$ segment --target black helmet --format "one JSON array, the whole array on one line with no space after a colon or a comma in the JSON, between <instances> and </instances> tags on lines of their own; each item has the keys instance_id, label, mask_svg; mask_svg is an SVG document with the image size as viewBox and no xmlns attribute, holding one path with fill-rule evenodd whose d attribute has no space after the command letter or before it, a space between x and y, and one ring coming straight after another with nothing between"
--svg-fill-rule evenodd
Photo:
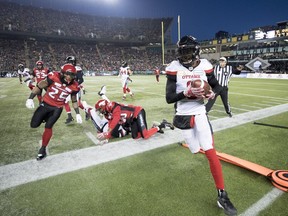
<instances>
[{"instance_id":1,"label":"black helmet","mask_svg":"<svg viewBox=\"0 0 288 216\"><path fill-rule=\"evenodd\" d=\"M24 65L20 63L19 65L18 63L18 68L19 70L23 70L24 69Z\"/></svg>"},{"instance_id":2,"label":"black helmet","mask_svg":"<svg viewBox=\"0 0 288 216\"><path fill-rule=\"evenodd\" d=\"M193 61L199 59L200 57L200 46L199 44L194 37L187 35L188 36L183 36L177 44L177 48L178 58L180 62L180 63L186 67L191 67Z\"/></svg>"},{"instance_id":3,"label":"black helmet","mask_svg":"<svg viewBox=\"0 0 288 216\"><path fill-rule=\"evenodd\" d=\"M127 67L128 65L129 64L125 61L122 61L121 67L122 66L123 67Z\"/></svg>"},{"instance_id":4,"label":"black helmet","mask_svg":"<svg viewBox=\"0 0 288 216\"><path fill-rule=\"evenodd\" d=\"M76 57L74 56L68 56L66 59L66 63L69 63L75 66L76 66Z\"/></svg>"}]
</instances>

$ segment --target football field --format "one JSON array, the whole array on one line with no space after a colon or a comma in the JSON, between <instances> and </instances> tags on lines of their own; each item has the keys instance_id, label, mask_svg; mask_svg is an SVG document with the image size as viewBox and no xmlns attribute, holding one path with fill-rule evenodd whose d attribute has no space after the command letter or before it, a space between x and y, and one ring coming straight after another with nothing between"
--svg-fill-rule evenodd
<instances>
[{"instance_id":1,"label":"football field","mask_svg":"<svg viewBox=\"0 0 288 216\"><path fill-rule=\"evenodd\" d=\"M43 125L36 129L31 129L29 125L33 110L29 110L24 106L30 90L24 85L20 85L17 79L4 79L0 80L1 120L1 165L0 170L1 178L0 209L1 215L212 215L224 215L223 211L216 206L216 191L206 158L201 154L192 155L188 150L176 144L182 140L180 130L171 131L167 129L164 134L158 134L147 140L115 139L102 146L97 144L96 133L91 121L84 121L81 125L74 123L68 126L64 124L66 117L65 110L53 129L53 136L49 145L49 156L39 163L35 159L43 130ZM230 102L234 116L228 119L219 97L209 115L215 132L215 144L217 150L261 165L274 170L288 170L287 145L288 129L253 124L254 121L275 125L288 127L288 80L241 79L233 78L230 84ZM274 188L269 179L256 173L221 161L223 169L226 187L230 197L241 215L288 215L288 211L285 205L288 201L287 193ZM152 125L153 121L172 120L174 111L173 106L165 103L165 76L161 76L159 85L155 80L155 76L135 76L130 77L134 80L130 85L135 94L134 98L127 98L126 103L140 105L145 108L148 125ZM82 97L92 106L99 98L97 93L102 85L107 85L107 95L111 100L122 101L121 85L118 77L85 77L86 94Z\"/></svg>"}]
</instances>

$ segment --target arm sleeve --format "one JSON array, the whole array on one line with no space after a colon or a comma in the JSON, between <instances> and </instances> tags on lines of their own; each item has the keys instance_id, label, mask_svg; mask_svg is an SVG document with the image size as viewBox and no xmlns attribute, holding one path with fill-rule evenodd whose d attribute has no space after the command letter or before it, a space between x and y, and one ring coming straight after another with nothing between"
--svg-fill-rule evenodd
<instances>
[{"instance_id":1,"label":"arm sleeve","mask_svg":"<svg viewBox=\"0 0 288 216\"><path fill-rule=\"evenodd\" d=\"M236 69L238 68L233 68L232 66L232 74L239 75L241 72L241 70Z\"/></svg>"},{"instance_id":2,"label":"arm sleeve","mask_svg":"<svg viewBox=\"0 0 288 216\"><path fill-rule=\"evenodd\" d=\"M111 136L111 133L118 124L120 120L121 116L121 108L122 107L118 106L116 107L115 107L112 114L113 118L112 118L110 122L109 120L109 127L108 131Z\"/></svg>"},{"instance_id":3,"label":"arm sleeve","mask_svg":"<svg viewBox=\"0 0 288 216\"><path fill-rule=\"evenodd\" d=\"M217 93L221 91L222 87L218 82L214 74L214 72L210 72L212 73L206 74L208 82L211 87L215 93Z\"/></svg>"},{"instance_id":4,"label":"arm sleeve","mask_svg":"<svg viewBox=\"0 0 288 216\"><path fill-rule=\"evenodd\" d=\"M185 98L184 93L185 92L176 93L176 76L172 75L167 75L166 90L166 102L169 104L174 103L180 100Z\"/></svg>"},{"instance_id":5,"label":"arm sleeve","mask_svg":"<svg viewBox=\"0 0 288 216\"><path fill-rule=\"evenodd\" d=\"M78 71L76 75L77 78L76 79L79 85L84 82L83 75L82 71Z\"/></svg>"}]
</instances>

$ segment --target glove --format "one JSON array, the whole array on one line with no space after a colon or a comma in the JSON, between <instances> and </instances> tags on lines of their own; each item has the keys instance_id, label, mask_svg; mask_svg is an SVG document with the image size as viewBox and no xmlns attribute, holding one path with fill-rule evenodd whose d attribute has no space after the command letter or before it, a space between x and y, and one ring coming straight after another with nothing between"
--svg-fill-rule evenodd
<instances>
[{"instance_id":1,"label":"glove","mask_svg":"<svg viewBox=\"0 0 288 216\"><path fill-rule=\"evenodd\" d=\"M99 145L103 145L109 142L109 140L108 139L103 139L105 140L101 140L99 143Z\"/></svg>"},{"instance_id":2,"label":"glove","mask_svg":"<svg viewBox=\"0 0 288 216\"><path fill-rule=\"evenodd\" d=\"M204 97L204 88L198 87L200 88L195 88L191 87L191 91L194 96L198 98Z\"/></svg>"},{"instance_id":3,"label":"glove","mask_svg":"<svg viewBox=\"0 0 288 216\"><path fill-rule=\"evenodd\" d=\"M184 92L184 95L187 97L195 97L200 98L202 97L203 99L204 95L204 89L199 87L200 88L195 88L191 87L191 86L190 84Z\"/></svg>"},{"instance_id":4,"label":"glove","mask_svg":"<svg viewBox=\"0 0 288 216\"><path fill-rule=\"evenodd\" d=\"M108 138L108 132L103 132L98 134L97 135L97 139L100 140L104 140Z\"/></svg>"},{"instance_id":5,"label":"glove","mask_svg":"<svg viewBox=\"0 0 288 216\"><path fill-rule=\"evenodd\" d=\"M34 107L34 103L33 99L27 99L26 102L26 107L29 109L33 109Z\"/></svg>"},{"instance_id":6,"label":"glove","mask_svg":"<svg viewBox=\"0 0 288 216\"><path fill-rule=\"evenodd\" d=\"M205 98L209 100L210 99L214 99L215 98L215 94L211 89L208 94L205 95Z\"/></svg>"},{"instance_id":7,"label":"glove","mask_svg":"<svg viewBox=\"0 0 288 216\"><path fill-rule=\"evenodd\" d=\"M80 114L76 114L76 120L78 124L82 124L82 118Z\"/></svg>"}]
</instances>

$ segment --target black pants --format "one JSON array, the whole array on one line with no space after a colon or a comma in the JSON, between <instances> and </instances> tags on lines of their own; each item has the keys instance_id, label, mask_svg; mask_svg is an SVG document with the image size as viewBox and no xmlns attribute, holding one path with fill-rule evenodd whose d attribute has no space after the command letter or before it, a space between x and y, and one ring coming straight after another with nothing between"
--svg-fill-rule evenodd
<instances>
[{"instance_id":1,"label":"black pants","mask_svg":"<svg viewBox=\"0 0 288 216\"><path fill-rule=\"evenodd\" d=\"M228 87L226 86L224 86L220 92L216 94L214 99L209 99L206 105L205 104L206 108L206 112L208 113L211 109L215 102L218 96L220 95L221 99L225 109L226 113L229 114L231 113L230 105L228 101Z\"/></svg>"},{"instance_id":2,"label":"black pants","mask_svg":"<svg viewBox=\"0 0 288 216\"><path fill-rule=\"evenodd\" d=\"M45 124L45 128L52 128L61 115L63 109L62 107L60 108L52 106L49 105L44 102L43 101L35 111L31 120L30 126L33 128L36 128L40 126L42 124L40 123L46 122Z\"/></svg>"}]
</instances>

